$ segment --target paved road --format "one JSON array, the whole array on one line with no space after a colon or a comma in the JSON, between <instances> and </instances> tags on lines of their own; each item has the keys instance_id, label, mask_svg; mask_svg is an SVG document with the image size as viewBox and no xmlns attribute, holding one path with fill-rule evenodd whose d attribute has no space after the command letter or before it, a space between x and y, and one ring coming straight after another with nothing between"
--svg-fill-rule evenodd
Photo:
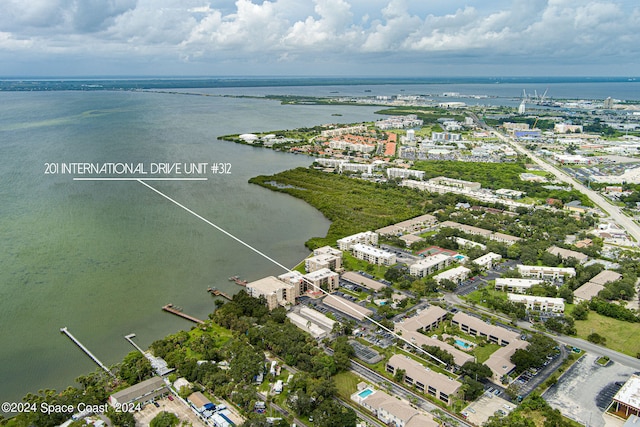
<instances>
[{"instance_id":1,"label":"paved road","mask_svg":"<svg viewBox=\"0 0 640 427\"><path fill-rule=\"evenodd\" d=\"M272 401L269 405L284 416L285 418L291 415L291 413L273 402ZM297 426L302 427L309 427L305 424L300 420L294 417L294 422ZM260 399L266 402L267 401L267 397L265 394L258 392L257 395Z\"/></svg>"},{"instance_id":2,"label":"paved road","mask_svg":"<svg viewBox=\"0 0 640 427\"><path fill-rule=\"evenodd\" d=\"M431 412L437 409L448 414L451 418L455 419L459 426L467 427L471 427L471 426L453 414L433 404L419 395L389 380L376 372L357 362L353 361L351 363L351 370L357 374L379 386L379 387L384 389L383 384L390 384L391 394L399 396L411 402L424 411Z\"/></svg>"},{"instance_id":3,"label":"paved road","mask_svg":"<svg viewBox=\"0 0 640 427\"><path fill-rule=\"evenodd\" d=\"M640 226L631 219L625 215L619 207L613 205L598 193L591 189L586 187L562 171L544 161L528 150L523 147L515 140L502 134L494 129L490 128L493 134L504 142L510 144L518 152L531 158L537 164L546 171L555 175L557 179L570 185L582 193L586 195L603 210L606 212L636 240L636 242L640 242Z\"/></svg>"},{"instance_id":4,"label":"paved road","mask_svg":"<svg viewBox=\"0 0 640 427\"><path fill-rule=\"evenodd\" d=\"M567 336L544 333L548 336L562 344L579 348L599 356L606 356L616 362L640 371L640 359L635 358L615 351L592 343L579 338L575 338ZM511 319L507 318L500 314L490 311L478 306L472 307L465 301L461 299L456 295L448 292L445 296L445 300L451 304L460 305L471 309L475 311L479 311L503 320L509 325ZM516 323L520 329L533 331L540 333L540 331L534 328L529 322L520 321Z\"/></svg>"},{"instance_id":5,"label":"paved road","mask_svg":"<svg viewBox=\"0 0 640 427\"><path fill-rule=\"evenodd\" d=\"M337 398L335 399L342 405L353 410L357 415L361 419L365 421L370 425L375 426L383 427L386 425L376 418L372 417L366 413L361 411L356 405L353 405L341 399Z\"/></svg>"}]
</instances>

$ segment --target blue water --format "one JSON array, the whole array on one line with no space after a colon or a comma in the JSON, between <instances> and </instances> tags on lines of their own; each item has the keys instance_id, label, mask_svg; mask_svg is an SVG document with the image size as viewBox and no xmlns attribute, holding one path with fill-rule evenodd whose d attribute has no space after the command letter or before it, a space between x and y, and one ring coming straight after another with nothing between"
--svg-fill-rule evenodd
<instances>
[{"instance_id":1,"label":"blue water","mask_svg":"<svg viewBox=\"0 0 640 427\"><path fill-rule=\"evenodd\" d=\"M362 398L365 398L373 393L373 390L372 390L368 388L357 394Z\"/></svg>"},{"instance_id":2,"label":"blue water","mask_svg":"<svg viewBox=\"0 0 640 427\"><path fill-rule=\"evenodd\" d=\"M455 341L456 345L457 345L465 349L467 349L471 347L469 344L461 340L457 339Z\"/></svg>"}]
</instances>

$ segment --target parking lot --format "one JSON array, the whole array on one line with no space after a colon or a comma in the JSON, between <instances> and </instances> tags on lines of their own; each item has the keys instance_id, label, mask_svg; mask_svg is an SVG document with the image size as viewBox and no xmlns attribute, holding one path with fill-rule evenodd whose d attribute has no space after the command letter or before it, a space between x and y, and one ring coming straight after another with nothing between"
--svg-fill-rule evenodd
<instances>
[{"instance_id":1,"label":"parking lot","mask_svg":"<svg viewBox=\"0 0 640 427\"><path fill-rule=\"evenodd\" d=\"M495 396L491 393L485 392L479 399L475 401L462 411L463 417L466 416L467 420L475 425L483 425L492 415L505 415L512 411L515 405L500 397Z\"/></svg>"},{"instance_id":2,"label":"parking lot","mask_svg":"<svg viewBox=\"0 0 640 427\"><path fill-rule=\"evenodd\" d=\"M543 394L544 399L554 408L558 409L565 415L585 425L596 427L622 426L623 422L608 416L604 415L604 410L620 387L634 373L634 369L617 363L613 363L606 367L595 364L597 356L590 354L586 354L577 362L559 379L558 383Z\"/></svg>"},{"instance_id":3,"label":"parking lot","mask_svg":"<svg viewBox=\"0 0 640 427\"><path fill-rule=\"evenodd\" d=\"M173 413L182 421L186 421L194 427L206 427L204 423L195 415L191 409L182 403L176 398L171 399L165 398L157 401L159 406L157 407L153 404L148 404L140 411L135 413L134 417L136 421L136 425L145 426L149 426L152 419L163 411Z\"/></svg>"}]
</instances>

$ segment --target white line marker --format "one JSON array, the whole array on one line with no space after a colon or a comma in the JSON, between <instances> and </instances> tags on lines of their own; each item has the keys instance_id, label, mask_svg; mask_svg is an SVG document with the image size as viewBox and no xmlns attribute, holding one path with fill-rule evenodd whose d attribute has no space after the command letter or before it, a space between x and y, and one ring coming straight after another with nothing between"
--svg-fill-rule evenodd
<instances>
[{"instance_id":1,"label":"white line marker","mask_svg":"<svg viewBox=\"0 0 640 427\"><path fill-rule=\"evenodd\" d=\"M288 272L292 272L292 270L286 267L257 249L246 243L195 212L181 204L145 182L141 179L136 179L140 183L174 204L231 238L246 247ZM389 329L373 319L365 315L363 315L366 319L408 344L412 347L425 354L447 367L447 364L438 358L430 354L418 346ZM317 288L323 293L327 295L332 295L321 288ZM339 300L336 301L351 309L351 307Z\"/></svg>"},{"instance_id":2,"label":"white line marker","mask_svg":"<svg viewBox=\"0 0 640 427\"><path fill-rule=\"evenodd\" d=\"M209 178L147 178L125 177L121 177L107 178L109 177L101 178L92 178L74 177L73 180L76 181L139 181L143 179L149 181L207 181Z\"/></svg>"},{"instance_id":3,"label":"white line marker","mask_svg":"<svg viewBox=\"0 0 640 427\"><path fill-rule=\"evenodd\" d=\"M218 226L195 212L176 201L153 187L145 182L141 179L136 180L158 194L191 214L197 218L203 221L229 237L260 255L271 262L287 271L292 271L286 267L257 249L246 243Z\"/></svg>"}]
</instances>

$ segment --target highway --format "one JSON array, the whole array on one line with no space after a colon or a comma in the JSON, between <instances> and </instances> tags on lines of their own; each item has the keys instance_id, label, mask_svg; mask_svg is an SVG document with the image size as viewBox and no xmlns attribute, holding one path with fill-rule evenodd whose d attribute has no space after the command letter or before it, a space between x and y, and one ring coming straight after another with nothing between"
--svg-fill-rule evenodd
<instances>
[{"instance_id":1,"label":"highway","mask_svg":"<svg viewBox=\"0 0 640 427\"><path fill-rule=\"evenodd\" d=\"M604 211L611 216L614 221L627 231L627 232L636 242L640 242L640 226L624 214L620 208L611 204L610 202L595 191L583 185L562 171L544 161L522 146L512 138L504 135L492 128L484 126L489 130L497 137L504 142L510 145L518 152L531 158L533 161L547 172L551 173L560 181L569 184L579 191L584 194Z\"/></svg>"}]
</instances>

